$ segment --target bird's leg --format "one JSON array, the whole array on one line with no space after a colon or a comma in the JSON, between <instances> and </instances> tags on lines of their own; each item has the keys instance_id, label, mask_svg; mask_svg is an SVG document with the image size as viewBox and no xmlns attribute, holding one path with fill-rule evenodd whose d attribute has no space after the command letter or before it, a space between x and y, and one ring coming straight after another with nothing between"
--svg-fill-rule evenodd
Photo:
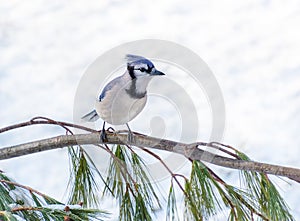
<instances>
[{"instance_id":1,"label":"bird's leg","mask_svg":"<svg viewBox=\"0 0 300 221\"><path fill-rule=\"evenodd\" d=\"M126 125L128 129L128 142L131 143L134 141L133 133L132 132L130 128L129 127L128 123L126 123Z\"/></svg>"},{"instance_id":2,"label":"bird's leg","mask_svg":"<svg viewBox=\"0 0 300 221\"><path fill-rule=\"evenodd\" d=\"M103 142L107 141L107 137L105 129L105 121L104 121L100 136L100 141Z\"/></svg>"}]
</instances>

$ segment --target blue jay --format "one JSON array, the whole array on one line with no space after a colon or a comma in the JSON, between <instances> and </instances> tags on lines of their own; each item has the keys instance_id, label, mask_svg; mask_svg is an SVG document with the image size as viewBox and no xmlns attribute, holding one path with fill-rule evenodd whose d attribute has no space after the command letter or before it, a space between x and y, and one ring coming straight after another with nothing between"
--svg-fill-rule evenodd
<instances>
[{"instance_id":1,"label":"blue jay","mask_svg":"<svg viewBox=\"0 0 300 221\"><path fill-rule=\"evenodd\" d=\"M127 69L124 74L114 79L107 84L102 91L95 105L95 110L94 110L82 117L82 119L89 121L95 121L99 119L99 116L104 122L100 137L102 141L107 140L105 129L105 122L114 125L121 125L126 124L129 131L128 136L128 141L132 142L133 136L129 127L128 122L135 118L144 108L147 100L147 85L154 76L166 75L156 69L151 61L143 57L129 54L130 55L126 55L127 63Z\"/></svg>"}]
</instances>

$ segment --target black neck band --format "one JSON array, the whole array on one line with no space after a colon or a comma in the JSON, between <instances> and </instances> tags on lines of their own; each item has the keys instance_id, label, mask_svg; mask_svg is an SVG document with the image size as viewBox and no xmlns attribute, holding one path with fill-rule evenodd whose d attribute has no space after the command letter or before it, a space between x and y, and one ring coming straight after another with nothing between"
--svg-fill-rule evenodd
<instances>
[{"instance_id":1,"label":"black neck band","mask_svg":"<svg viewBox=\"0 0 300 221\"><path fill-rule=\"evenodd\" d=\"M130 88L125 90L130 97L136 99L140 99L144 97L145 97L147 92L146 91L141 93L138 93L136 90L136 79L133 79L131 83Z\"/></svg>"},{"instance_id":2,"label":"black neck band","mask_svg":"<svg viewBox=\"0 0 300 221\"><path fill-rule=\"evenodd\" d=\"M129 73L129 75L130 75L132 80L136 78L134 74L134 67L129 65L127 65L127 69Z\"/></svg>"}]
</instances>

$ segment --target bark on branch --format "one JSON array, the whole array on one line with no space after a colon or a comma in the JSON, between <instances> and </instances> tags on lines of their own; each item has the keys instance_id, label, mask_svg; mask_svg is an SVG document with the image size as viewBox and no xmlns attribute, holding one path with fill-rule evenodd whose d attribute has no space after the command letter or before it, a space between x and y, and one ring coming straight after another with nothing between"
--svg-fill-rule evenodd
<instances>
[{"instance_id":1,"label":"bark on branch","mask_svg":"<svg viewBox=\"0 0 300 221\"><path fill-rule=\"evenodd\" d=\"M189 159L201 161L224 167L235 169L259 172L281 176L285 176L298 182L300 181L300 169L274 165L252 161L248 161L221 156L199 148L201 146L211 146L211 143L200 142L196 144L186 144L169 140L151 137L141 134L135 133L134 140L130 145L147 148L162 150L183 155ZM8 159L38 152L71 146L93 144L101 144L99 133L91 133L87 134L63 135L41 140L3 148L0 149L0 160ZM127 134L108 133L107 136L108 140L105 144L123 144L127 142Z\"/></svg>"}]
</instances>

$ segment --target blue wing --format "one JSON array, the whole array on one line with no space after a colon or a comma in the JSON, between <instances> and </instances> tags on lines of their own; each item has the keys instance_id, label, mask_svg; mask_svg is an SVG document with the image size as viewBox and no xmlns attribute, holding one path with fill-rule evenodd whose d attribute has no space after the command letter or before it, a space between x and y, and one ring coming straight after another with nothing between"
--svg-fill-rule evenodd
<instances>
[{"instance_id":1,"label":"blue wing","mask_svg":"<svg viewBox=\"0 0 300 221\"><path fill-rule=\"evenodd\" d=\"M109 82L104 88L101 93L99 97L99 101L102 101L104 98L107 92L111 90L115 85L121 85L119 84L121 80L121 77L123 76L120 76L116 78Z\"/></svg>"}]
</instances>

